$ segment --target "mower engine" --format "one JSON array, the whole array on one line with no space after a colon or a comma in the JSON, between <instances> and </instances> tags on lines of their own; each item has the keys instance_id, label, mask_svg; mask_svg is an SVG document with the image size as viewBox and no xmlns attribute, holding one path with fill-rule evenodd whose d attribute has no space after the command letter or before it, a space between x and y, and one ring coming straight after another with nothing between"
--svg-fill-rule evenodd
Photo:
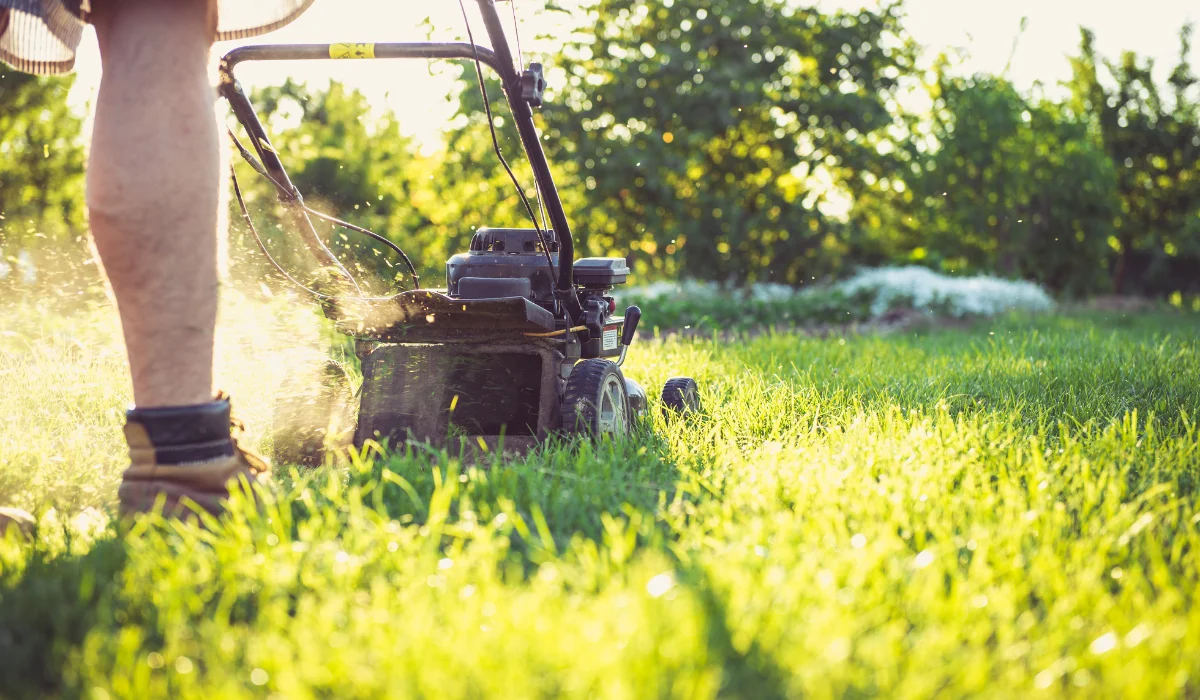
<instances>
[{"instance_id":1,"label":"mower engine","mask_svg":"<svg viewBox=\"0 0 1200 700\"><path fill-rule=\"evenodd\" d=\"M554 314L559 306L554 293L554 274L558 265L558 248L553 231L545 232L550 250L547 257L535 229L496 229L484 228L473 236L469 252L453 256L447 263L448 294L453 298L470 300L512 297L524 297ZM626 282L629 272L624 258L584 258L574 262L574 277L580 301L587 314L585 324L592 333L581 349L583 358L615 356L619 354L619 337L625 319L611 319L617 305L611 294L615 287Z\"/></svg>"}]
</instances>

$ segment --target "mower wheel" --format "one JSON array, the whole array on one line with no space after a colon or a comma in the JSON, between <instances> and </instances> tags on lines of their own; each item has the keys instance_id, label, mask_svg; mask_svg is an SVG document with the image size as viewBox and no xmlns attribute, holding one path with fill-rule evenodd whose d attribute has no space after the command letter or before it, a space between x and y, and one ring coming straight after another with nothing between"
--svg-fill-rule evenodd
<instances>
[{"instance_id":1,"label":"mower wheel","mask_svg":"<svg viewBox=\"0 0 1200 700\"><path fill-rule=\"evenodd\" d=\"M661 395L664 413L667 418L699 412L701 408L697 382L689 377L677 377L668 380L665 384Z\"/></svg>"},{"instance_id":2,"label":"mower wheel","mask_svg":"<svg viewBox=\"0 0 1200 700\"><path fill-rule=\"evenodd\" d=\"M275 463L315 468L323 464L328 449L348 446L354 430L354 409L352 393L344 370L337 362L329 361L320 366L295 370L285 381L275 407L272 427L273 459Z\"/></svg>"},{"instance_id":3,"label":"mower wheel","mask_svg":"<svg viewBox=\"0 0 1200 700\"><path fill-rule=\"evenodd\" d=\"M583 360L575 365L567 382L563 398L563 418L565 430L570 434L599 438L606 435L615 438L625 437L629 431L629 404L626 385L623 375L617 365L610 361L599 358Z\"/></svg>"}]
</instances>

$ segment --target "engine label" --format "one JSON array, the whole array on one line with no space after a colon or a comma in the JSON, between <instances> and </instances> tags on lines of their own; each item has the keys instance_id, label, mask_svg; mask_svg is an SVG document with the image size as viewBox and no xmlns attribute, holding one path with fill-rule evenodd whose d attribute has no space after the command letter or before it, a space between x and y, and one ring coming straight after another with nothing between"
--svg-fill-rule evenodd
<instances>
[{"instance_id":1,"label":"engine label","mask_svg":"<svg viewBox=\"0 0 1200 700\"><path fill-rule=\"evenodd\" d=\"M614 326L612 327L606 327L603 334L602 345L603 350L615 350L618 346L618 328Z\"/></svg>"}]
</instances>

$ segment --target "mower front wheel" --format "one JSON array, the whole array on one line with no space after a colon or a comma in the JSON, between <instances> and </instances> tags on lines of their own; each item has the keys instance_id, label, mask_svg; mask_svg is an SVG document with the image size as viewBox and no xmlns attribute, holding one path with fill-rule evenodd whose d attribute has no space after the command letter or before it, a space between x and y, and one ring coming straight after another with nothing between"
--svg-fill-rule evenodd
<instances>
[{"instance_id":1,"label":"mower front wheel","mask_svg":"<svg viewBox=\"0 0 1200 700\"><path fill-rule=\"evenodd\" d=\"M661 396L664 413L667 418L689 414L698 413L701 407L697 382L689 377L675 377L666 382Z\"/></svg>"},{"instance_id":2,"label":"mower front wheel","mask_svg":"<svg viewBox=\"0 0 1200 700\"><path fill-rule=\"evenodd\" d=\"M619 368L613 362L602 359L586 359L575 365L567 382L563 400L563 413L564 427L569 434L598 438L608 436L615 439L626 436L629 431L629 403L625 380Z\"/></svg>"}]
</instances>

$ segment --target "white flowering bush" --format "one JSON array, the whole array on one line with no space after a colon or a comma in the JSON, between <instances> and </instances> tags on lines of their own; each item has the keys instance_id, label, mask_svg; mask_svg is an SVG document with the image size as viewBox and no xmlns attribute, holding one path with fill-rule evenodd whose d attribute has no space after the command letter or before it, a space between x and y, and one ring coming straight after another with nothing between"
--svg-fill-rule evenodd
<instances>
[{"instance_id":1,"label":"white flowering bush","mask_svg":"<svg viewBox=\"0 0 1200 700\"><path fill-rule=\"evenodd\" d=\"M717 294L728 295L729 291L724 291L717 283L692 280L660 281L636 287L625 288L620 291L621 298L629 303L642 302L650 302L675 298L710 295Z\"/></svg>"},{"instance_id":2,"label":"white flowering bush","mask_svg":"<svg viewBox=\"0 0 1200 700\"><path fill-rule=\"evenodd\" d=\"M1031 282L1006 280L984 275L969 277L950 277L919 266L866 269L833 287L850 296L866 290L872 293L871 315L877 318L893 308L901 307L942 312L957 317L973 315L990 316L1013 310L1046 311L1054 308L1054 302L1041 287Z\"/></svg>"},{"instance_id":3,"label":"white flowering bush","mask_svg":"<svg viewBox=\"0 0 1200 700\"><path fill-rule=\"evenodd\" d=\"M799 289L784 284L762 283L740 288L728 288L716 283L691 280L660 282L618 291L622 305L635 304L643 306L651 325L663 328L726 328L785 324L842 323L877 319L894 310L903 309L950 317L989 316L1010 311L1046 312L1054 307L1054 302L1038 285L1029 282L1005 280L989 276L951 277L917 266L865 269L842 282Z\"/></svg>"},{"instance_id":4,"label":"white flowering bush","mask_svg":"<svg viewBox=\"0 0 1200 700\"><path fill-rule=\"evenodd\" d=\"M752 299L766 302L787 301L799 293L797 289L789 285L774 283L758 283L751 286L748 290L748 296Z\"/></svg>"}]
</instances>

